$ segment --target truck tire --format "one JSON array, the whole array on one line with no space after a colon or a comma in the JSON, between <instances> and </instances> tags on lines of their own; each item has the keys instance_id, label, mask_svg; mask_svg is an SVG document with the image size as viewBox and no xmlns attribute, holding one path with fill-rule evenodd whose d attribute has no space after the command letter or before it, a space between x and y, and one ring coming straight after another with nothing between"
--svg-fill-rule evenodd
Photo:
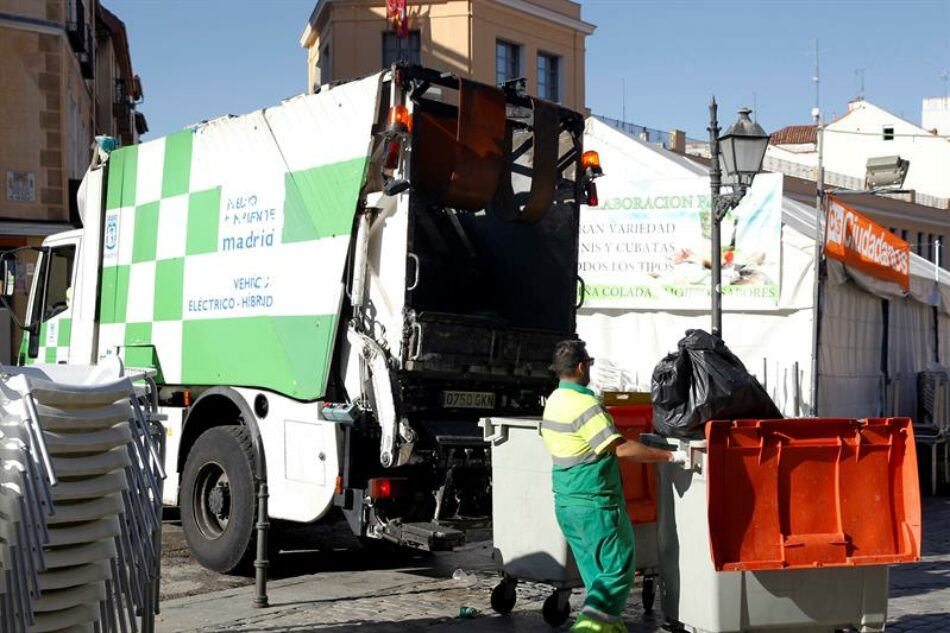
<instances>
[{"instance_id":1,"label":"truck tire","mask_svg":"<svg viewBox=\"0 0 950 633\"><path fill-rule=\"evenodd\" d=\"M214 571L228 574L247 571L254 555L254 530L256 519L256 501L252 446L249 433L244 426L224 426L211 428L198 437L187 457L182 478L180 510L183 530L190 551L201 565Z\"/></svg>"}]
</instances>

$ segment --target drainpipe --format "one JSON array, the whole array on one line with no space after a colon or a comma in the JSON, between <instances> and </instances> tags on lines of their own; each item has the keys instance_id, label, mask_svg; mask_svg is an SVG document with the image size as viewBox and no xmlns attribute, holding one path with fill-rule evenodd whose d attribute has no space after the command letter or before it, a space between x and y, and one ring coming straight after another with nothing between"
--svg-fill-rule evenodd
<instances>
[{"instance_id":1,"label":"drainpipe","mask_svg":"<svg viewBox=\"0 0 950 633\"><path fill-rule=\"evenodd\" d=\"M97 4L98 0L90 0L90 4L92 15L91 23L92 27L92 40L90 44L91 49L90 53L92 69L93 68L91 109L92 115L92 123L91 128L93 143L98 132L97 121L97 100L98 76L96 64L97 60L97 46L98 42L96 25L97 21Z\"/></svg>"},{"instance_id":2,"label":"drainpipe","mask_svg":"<svg viewBox=\"0 0 950 633\"><path fill-rule=\"evenodd\" d=\"M473 56L474 47L473 42L474 24L473 26L474 16L474 12L473 8L474 0L469 0L468 7L468 18L467 22L468 32L468 73L469 77L474 77Z\"/></svg>"}]
</instances>

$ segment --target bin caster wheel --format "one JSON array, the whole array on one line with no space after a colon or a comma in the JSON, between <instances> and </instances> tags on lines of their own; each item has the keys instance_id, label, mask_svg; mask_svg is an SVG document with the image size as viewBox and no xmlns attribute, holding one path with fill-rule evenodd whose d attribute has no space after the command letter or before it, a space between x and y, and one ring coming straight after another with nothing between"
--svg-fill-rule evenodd
<instances>
[{"instance_id":1,"label":"bin caster wheel","mask_svg":"<svg viewBox=\"0 0 950 633\"><path fill-rule=\"evenodd\" d=\"M645 578L643 581L642 592L641 596L643 609L645 613L652 613L655 600L655 582L653 578Z\"/></svg>"},{"instance_id":2,"label":"bin caster wheel","mask_svg":"<svg viewBox=\"0 0 950 633\"><path fill-rule=\"evenodd\" d=\"M667 620L662 630L671 633L685 633L686 629L680 622L673 620Z\"/></svg>"},{"instance_id":3,"label":"bin caster wheel","mask_svg":"<svg viewBox=\"0 0 950 633\"><path fill-rule=\"evenodd\" d=\"M491 593L490 603L493 610L502 615L507 615L511 613L516 603L516 583L507 580L503 580L499 584L494 587Z\"/></svg>"},{"instance_id":4,"label":"bin caster wheel","mask_svg":"<svg viewBox=\"0 0 950 633\"><path fill-rule=\"evenodd\" d=\"M570 615L569 592L562 596L562 592L555 591L543 602L542 613L544 621L552 627L558 627L565 623Z\"/></svg>"}]
</instances>

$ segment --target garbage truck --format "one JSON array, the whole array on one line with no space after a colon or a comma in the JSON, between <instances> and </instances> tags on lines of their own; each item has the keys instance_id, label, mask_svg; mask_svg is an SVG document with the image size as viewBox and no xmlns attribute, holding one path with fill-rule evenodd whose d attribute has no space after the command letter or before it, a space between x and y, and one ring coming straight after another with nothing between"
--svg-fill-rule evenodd
<instances>
[{"instance_id":1,"label":"garbage truck","mask_svg":"<svg viewBox=\"0 0 950 633\"><path fill-rule=\"evenodd\" d=\"M490 451L477 424L485 416L539 415L552 383L548 360L556 340L574 336L576 304L583 291L577 272L579 205L595 198L600 158L583 150L583 115L525 94L516 82L494 87L418 66L396 65L370 77L334 84L243 116L225 116L140 145L116 148L100 137L78 194L81 228L49 237L37 249L18 362L90 365L115 355L127 366L155 372L167 431L165 505L178 506L188 547L200 564L220 572L236 571L252 559L258 482L267 481L271 519L311 524L339 512L355 535L428 550L453 548L464 540L465 526L491 518ZM13 251L2 258L5 302L24 275L24 253Z\"/></svg>"}]
</instances>

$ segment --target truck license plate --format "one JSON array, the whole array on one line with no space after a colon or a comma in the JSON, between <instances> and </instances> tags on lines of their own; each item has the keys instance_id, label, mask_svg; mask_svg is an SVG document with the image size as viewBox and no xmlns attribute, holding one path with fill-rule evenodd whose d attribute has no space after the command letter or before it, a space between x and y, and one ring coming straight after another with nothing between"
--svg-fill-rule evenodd
<instances>
[{"instance_id":1,"label":"truck license plate","mask_svg":"<svg viewBox=\"0 0 950 633\"><path fill-rule=\"evenodd\" d=\"M495 394L490 392L443 391L443 407L449 408L493 409L495 405Z\"/></svg>"}]
</instances>

